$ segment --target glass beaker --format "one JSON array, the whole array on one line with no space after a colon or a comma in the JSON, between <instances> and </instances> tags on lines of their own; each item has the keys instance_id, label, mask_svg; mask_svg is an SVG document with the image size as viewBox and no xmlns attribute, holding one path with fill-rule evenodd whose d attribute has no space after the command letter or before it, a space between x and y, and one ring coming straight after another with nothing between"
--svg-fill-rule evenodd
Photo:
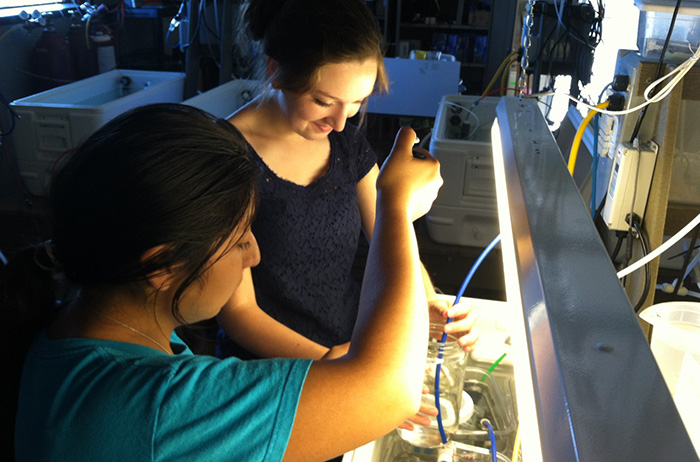
<instances>
[{"instance_id":1,"label":"glass beaker","mask_svg":"<svg viewBox=\"0 0 700 462\"><path fill-rule=\"evenodd\" d=\"M446 342L442 342L444 324L430 323L428 348L423 382L429 393L421 395L423 402L435 407L436 372L439 368L439 391L440 413L439 417L429 416L431 421L430 426L414 425L414 430L397 429L400 437L414 446L423 447L437 447L443 443L437 418L441 418L443 429L447 438L458 429L466 362L466 354L463 348L459 345L455 336L447 335Z\"/></svg>"}]
</instances>

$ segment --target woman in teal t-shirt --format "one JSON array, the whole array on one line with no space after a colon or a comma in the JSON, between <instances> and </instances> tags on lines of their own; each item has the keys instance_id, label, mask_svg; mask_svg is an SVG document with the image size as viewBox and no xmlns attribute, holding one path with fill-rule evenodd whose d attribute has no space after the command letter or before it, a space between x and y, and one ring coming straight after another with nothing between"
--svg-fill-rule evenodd
<instances>
[{"instance_id":1,"label":"woman in teal t-shirt","mask_svg":"<svg viewBox=\"0 0 700 462\"><path fill-rule=\"evenodd\" d=\"M14 454L19 461L66 460L75 461L326 460L377 438L410 418L419 423L428 418L418 417L427 334L425 299L412 220L428 211L441 183L437 161L426 153L425 160L411 156L415 132L403 129L378 179L377 222L370 250L357 327L347 356L336 360L277 359L250 362L194 355L176 335L175 328L214 317L239 283L245 270L259 262L260 255L250 227L257 201L255 166L250 162L245 141L232 125L187 105L161 104L137 108L107 123L67 157L52 180L49 199L52 239L14 254L0 274L0 306L11 346L11 410L3 415L14 425Z\"/></svg>"}]
</instances>

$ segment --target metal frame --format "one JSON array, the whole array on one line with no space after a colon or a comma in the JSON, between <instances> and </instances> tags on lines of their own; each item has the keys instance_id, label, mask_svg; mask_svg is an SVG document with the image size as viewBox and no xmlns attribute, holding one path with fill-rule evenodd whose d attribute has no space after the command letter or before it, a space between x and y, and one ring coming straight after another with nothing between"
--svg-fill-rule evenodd
<instances>
[{"instance_id":1,"label":"metal frame","mask_svg":"<svg viewBox=\"0 0 700 462\"><path fill-rule=\"evenodd\" d=\"M500 127L509 211L513 229L501 232L512 232L517 272L517 279L520 291L538 428L540 436L542 460L554 462L648 460L699 461L697 456L652 354L646 339L591 219L555 141L535 101L506 96L497 106L497 119Z\"/></svg>"}]
</instances>

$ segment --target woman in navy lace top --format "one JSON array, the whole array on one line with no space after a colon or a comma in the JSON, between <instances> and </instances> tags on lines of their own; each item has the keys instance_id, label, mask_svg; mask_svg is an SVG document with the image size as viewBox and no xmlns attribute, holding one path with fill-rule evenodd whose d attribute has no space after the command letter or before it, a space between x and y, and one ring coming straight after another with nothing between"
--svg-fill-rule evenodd
<instances>
[{"instance_id":1,"label":"woman in navy lace top","mask_svg":"<svg viewBox=\"0 0 700 462\"><path fill-rule=\"evenodd\" d=\"M345 353L356 321L360 286L351 273L361 231L371 240L375 219L377 159L361 130L346 121L360 111L372 93L386 91L388 85L384 68L380 34L376 19L361 0L250 0L244 14L249 35L263 44L269 80L269 87L257 98L231 116L229 121L241 131L250 144L252 157L260 169L260 207L252 228L261 250L262 263L246 273L242 284L217 317L220 325L218 354L222 356L334 358ZM452 307L437 298L428 274L423 267L425 291L434 316L457 318L445 329L458 334L465 349L472 349L476 335L470 332L474 321L466 305Z\"/></svg>"}]
</instances>

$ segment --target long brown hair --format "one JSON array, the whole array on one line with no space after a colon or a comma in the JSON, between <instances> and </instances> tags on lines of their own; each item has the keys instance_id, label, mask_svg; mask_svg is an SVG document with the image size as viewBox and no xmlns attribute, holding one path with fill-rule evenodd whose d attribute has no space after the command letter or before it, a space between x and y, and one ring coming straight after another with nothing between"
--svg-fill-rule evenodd
<instances>
[{"instance_id":1,"label":"long brown hair","mask_svg":"<svg viewBox=\"0 0 700 462\"><path fill-rule=\"evenodd\" d=\"M276 87L300 93L309 92L317 82L319 68L325 64L376 59L377 69L375 93L387 92L388 82L383 60L382 37L377 20L362 0L247 0L242 17L246 24L246 29L251 39L262 42L264 53L278 63L276 74L270 77Z\"/></svg>"}]
</instances>

